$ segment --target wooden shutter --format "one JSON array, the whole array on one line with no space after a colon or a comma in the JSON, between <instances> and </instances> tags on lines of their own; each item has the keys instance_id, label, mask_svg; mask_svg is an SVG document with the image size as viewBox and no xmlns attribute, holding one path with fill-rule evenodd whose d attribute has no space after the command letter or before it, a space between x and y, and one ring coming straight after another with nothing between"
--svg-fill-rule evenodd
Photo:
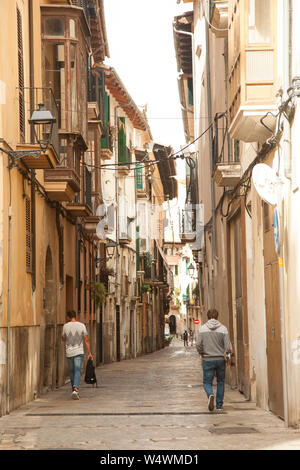
<instances>
[{"instance_id":1,"label":"wooden shutter","mask_svg":"<svg viewBox=\"0 0 300 470\"><path fill-rule=\"evenodd\" d=\"M23 41L22 24L22 20L21 13L17 7L17 37L18 59L18 90L19 112L19 124L20 138L20 142L25 142L25 115L24 94L24 73L23 50Z\"/></svg>"},{"instance_id":2,"label":"wooden shutter","mask_svg":"<svg viewBox=\"0 0 300 470\"><path fill-rule=\"evenodd\" d=\"M26 210L26 271L30 273L32 272L32 245L31 224L31 203L30 199L27 197L25 198Z\"/></svg>"},{"instance_id":3,"label":"wooden shutter","mask_svg":"<svg viewBox=\"0 0 300 470\"><path fill-rule=\"evenodd\" d=\"M125 122L125 118L121 117L118 122L118 159L119 163L126 163L127 161L126 146L126 139Z\"/></svg>"}]
</instances>

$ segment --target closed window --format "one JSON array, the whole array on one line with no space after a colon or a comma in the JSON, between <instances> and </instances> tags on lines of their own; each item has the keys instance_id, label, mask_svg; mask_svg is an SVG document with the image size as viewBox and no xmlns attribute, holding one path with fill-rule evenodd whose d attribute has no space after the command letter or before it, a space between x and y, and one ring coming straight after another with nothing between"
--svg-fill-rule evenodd
<instances>
[{"instance_id":1,"label":"closed window","mask_svg":"<svg viewBox=\"0 0 300 470\"><path fill-rule=\"evenodd\" d=\"M64 24L64 20L61 18L45 18L44 23L44 34L50 36L64 36L65 32Z\"/></svg>"},{"instance_id":2,"label":"closed window","mask_svg":"<svg viewBox=\"0 0 300 470\"><path fill-rule=\"evenodd\" d=\"M249 0L248 28L248 39L249 43L271 43L272 23L271 19L272 17L272 0Z\"/></svg>"}]
</instances>

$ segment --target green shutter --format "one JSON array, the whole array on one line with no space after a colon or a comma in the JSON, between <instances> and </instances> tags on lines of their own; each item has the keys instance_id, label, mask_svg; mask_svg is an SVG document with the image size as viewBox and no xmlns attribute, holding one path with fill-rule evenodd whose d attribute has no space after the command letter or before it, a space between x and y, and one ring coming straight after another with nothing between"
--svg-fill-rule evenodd
<instances>
[{"instance_id":1,"label":"green shutter","mask_svg":"<svg viewBox=\"0 0 300 470\"><path fill-rule=\"evenodd\" d=\"M119 163L126 163L127 161L126 146L126 142L125 121L125 117L120 117L118 123L118 159Z\"/></svg>"},{"instance_id":2,"label":"green shutter","mask_svg":"<svg viewBox=\"0 0 300 470\"><path fill-rule=\"evenodd\" d=\"M109 148L109 135L108 137L109 131L109 126L108 126L110 119L110 94L109 96L105 90L105 134L101 139L101 147L105 149Z\"/></svg>"},{"instance_id":3,"label":"green shutter","mask_svg":"<svg viewBox=\"0 0 300 470\"><path fill-rule=\"evenodd\" d=\"M137 189L143 189L143 168L141 163L137 163L136 166L136 185Z\"/></svg>"}]
</instances>

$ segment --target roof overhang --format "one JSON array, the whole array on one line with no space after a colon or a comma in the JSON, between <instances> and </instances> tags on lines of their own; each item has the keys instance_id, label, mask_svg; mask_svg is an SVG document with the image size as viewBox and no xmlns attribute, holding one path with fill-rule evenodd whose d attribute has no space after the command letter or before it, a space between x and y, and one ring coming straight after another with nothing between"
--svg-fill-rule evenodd
<instances>
[{"instance_id":1,"label":"roof overhang","mask_svg":"<svg viewBox=\"0 0 300 470\"><path fill-rule=\"evenodd\" d=\"M147 119L145 114L137 106L128 92L114 68L106 66L102 66L105 71L105 80L106 86L112 95L129 118L136 129L145 131L149 131L149 127Z\"/></svg>"},{"instance_id":2,"label":"roof overhang","mask_svg":"<svg viewBox=\"0 0 300 470\"><path fill-rule=\"evenodd\" d=\"M109 59L109 49L108 45L106 27L104 11L104 0L90 0L90 9L93 9L94 14L90 16L91 41L91 45L94 59L95 63L102 63L107 56Z\"/></svg>"},{"instance_id":3,"label":"roof overhang","mask_svg":"<svg viewBox=\"0 0 300 470\"><path fill-rule=\"evenodd\" d=\"M178 71L187 74L193 74L192 59L192 40L191 35L185 34L187 32L191 34L194 17L194 13L192 10L181 15L174 17L174 42L175 50L176 54L177 66Z\"/></svg>"}]
</instances>

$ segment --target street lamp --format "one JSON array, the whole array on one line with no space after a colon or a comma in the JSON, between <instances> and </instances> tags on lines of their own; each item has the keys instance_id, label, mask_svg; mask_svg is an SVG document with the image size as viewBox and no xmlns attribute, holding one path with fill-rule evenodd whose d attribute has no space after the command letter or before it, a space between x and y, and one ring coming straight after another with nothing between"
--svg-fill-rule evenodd
<instances>
[{"instance_id":1,"label":"street lamp","mask_svg":"<svg viewBox=\"0 0 300 470\"><path fill-rule=\"evenodd\" d=\"M30 119L29 118L29 122L33 127L34 133L36 140L39 144L42 151L46 151L50 142L53 129L53 126L56 121L49 110L45 109L44 104L40 103L39 105L39 109L34 111Z\"/></svg>"},{"instance_id":2,"label":"street lamp","mask_svg":"<svg viewBox=\"0 0 300 470\"><path fill-rule=\"evenodd\" d=\"M107 256L100 258L96 258L95 263L96 261L96 264L100 263L100 262L105 260L110 259L114 256L115 249L117 245L114 241L109 241L105 246Z\"/></svg>"},{"instance_id":3,"label":"street lamp","mask_svg":"<svg viewBox=\"0 0 300 470\"><path fill-rule=\"evenodd\" d=\"M188 268L189 276L192 277L193 277L195 268L194 267L192 263L191 262Z\"/></svg>"},{"instance_id":4,"label":"street lamp","mask_svg":"<svg viewBox=\"0 0 300 470\"><path fill-rule=\"evenodd\" d=\"M40 149L38 150L15 151L11 150L7 150L1 147L0 146L0 150L8 155L9 159L9 170L16 165L16 161L24 157L29 156L36 158L40 157L41 153L46 151L49 145L52 136L53 126L56 121L51 112L45 109L43 104L39 104L39 109L34 111L33 112L31 117L28 121L33 129L35 138L39 145Z\"/></svg>"}]
</instances>

